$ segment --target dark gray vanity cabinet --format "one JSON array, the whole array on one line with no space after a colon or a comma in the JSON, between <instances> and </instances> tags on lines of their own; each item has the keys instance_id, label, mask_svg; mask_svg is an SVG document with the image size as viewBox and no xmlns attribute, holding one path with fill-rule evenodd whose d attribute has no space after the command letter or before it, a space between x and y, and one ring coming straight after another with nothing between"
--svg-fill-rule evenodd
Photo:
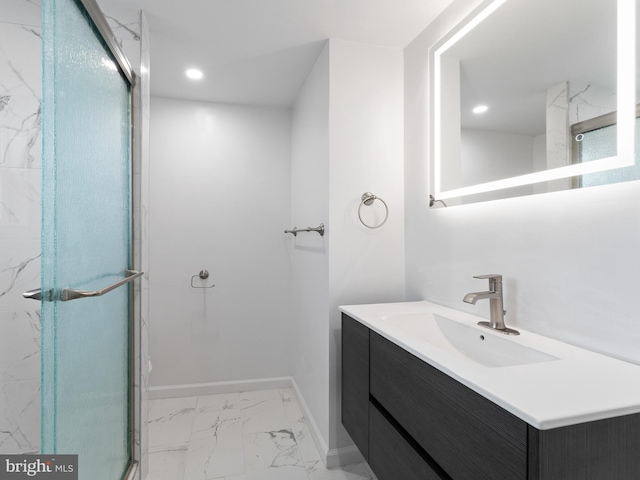
<instances>
[{"instance_id":1,"label":"dark gray vanity cabinet","mask_svg":"<svg viewBox=\"0 0 640 480\"><path fill-rule=\"evenodd\" d=\"M548 430L539 430L351 318L343 314L342 363L342 422L380 480L516 480L640 480L640 413Z\"/></svg>"},{"instance_id":2,"label":"dark gray vanity cabinet","mask_svg":"<svg viewBox=\"0 0 640 480\"><path fill-rule=\"evenodd\" d=\"M342 422L365 459L368 460L369 438L369 341L370 329L347 316L343 315L342 334L342 364L348 366L342 370Z\"/></svg>"},{"instance_id":3,"label":"dark gray vanity cabinet","mask_svg":"<svg viewBox=\"0 0 640 480\"><path fill-rule=\"evenodd\" d=\"M441 480L446 477L438 467L432 468L433 464L424 456L424 452L413 444L412 439L406 435L388 415L383 414L379 408L372 405L370 409L370 441L369 464L376 474L379 480Z\"/></svg>"},{"instance_id":4,"label":"dark gray vanity cabinet","mask_svg":"<svg viewBox=\"0 0 640 480\"><path fill-rule=\"evenodd\" d=\"M527 424L411 354L376 333L370 332L370 394L453 479L493 480L526 478L527 458Z\"/></svg>"}]
</instances>

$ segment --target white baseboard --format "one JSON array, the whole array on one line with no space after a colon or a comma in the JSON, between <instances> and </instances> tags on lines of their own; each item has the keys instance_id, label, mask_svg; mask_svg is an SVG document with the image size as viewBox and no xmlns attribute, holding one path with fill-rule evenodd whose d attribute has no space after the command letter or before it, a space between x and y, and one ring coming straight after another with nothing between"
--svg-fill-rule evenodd
<instances>
[{"instance_id":1,"label":"white baseboard","mask_svg":"<svg viewBox=\"0 0 640 480\"><path fill-rule=\"evenodd\" d=\"M175 385L152 387L149 388L149 400L205 395L209 395L240 392L241 391L251 391L282 388L288 388L292 386L292 381L291 377L274 377L270 378L242 380L243 381L234 381L203 383L197 384Z\"/></svg>"},{"instance_id":2,"label":"white baseboard","mask_svg":"<svg viewBox=\"0 0 640 480\"><path fill-rule=\"evenodd\" d=\"M327 468L334 468L355 463L364 462L364 459L359 451L354 445L335 449L329 449L313 416L295 380L291 377L272 377L274 378L254 379L239 381L218 382L195 384L158 386L149 388L149 400L205 395L209 395L281 388L292 388L304 416L307 427L322 460Z\"/></svg>"},{"instance_id":3,"label":"white baseboard","mask_svg":"<svg viewBox=\"0 0 640 480\"><path fill-rule=\"evenodd\" d=\"M292 389L301 408L308 429L323 462L328 469L334 468L355 463L365 462L359 450L353 445L337 449L329 449L311 412L295 380L291 378Z\"/></svg>"},{"instance_id":4,"label":"white baseboard","mask_svg":"<svg viewBox=\"0 0 640 480\"><path fill-rule=\"evenodd\" d=\"M362 455L355 445L351 445L351 446L334 449L329 450L326 456L325 466L329 469L351 464L365 462L365 461Z\"/></svg>"},{"instance_id":5,"label":"white baseboard","mask_svg":"<svg viewBox=\"0 0 640 480\"><path fill-rule=\"evenodd\" d=\"M298 403L301 409L308 429L313 440L320 457L325 465L327 464L327 454L329 449L311 412L297 384L293 378L291 378L291 387Z\"/></svg>"}]
</instances>

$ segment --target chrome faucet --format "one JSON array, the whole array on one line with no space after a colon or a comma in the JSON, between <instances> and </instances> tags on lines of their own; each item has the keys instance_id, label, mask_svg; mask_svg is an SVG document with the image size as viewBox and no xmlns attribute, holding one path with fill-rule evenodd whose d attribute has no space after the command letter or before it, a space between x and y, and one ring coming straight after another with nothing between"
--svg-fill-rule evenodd
<instances>
[{"instance_id":1,"label":"chrome faucet","mask_svg":"<svg viewBox=\"0 0 640 480\"><path fill-rule=\"evenodd\" d=\"M506 327L504 321L504 316L506 312L503 308L502 275L496 274L474 276L473 278L489 280L489 291L469 293L464 296L463 301L467 303L474 304L479 300L486 299L490 299L490 322L483 321L478 323L478 325L498 331L505 334L514 335L519 335L518 331Z\"/></svg>"}]
</instances>

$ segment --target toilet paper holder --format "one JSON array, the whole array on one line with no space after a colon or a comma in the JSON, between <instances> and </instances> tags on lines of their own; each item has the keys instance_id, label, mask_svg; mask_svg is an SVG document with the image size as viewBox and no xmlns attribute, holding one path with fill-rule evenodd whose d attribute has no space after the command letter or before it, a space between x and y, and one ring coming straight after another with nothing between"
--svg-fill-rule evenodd
<instances>
[{"instance_id":1,"label":"toilet paper holder","mask_svg":"<svg viewBox=\"0 0 640 480\"><path fill-rule=\"evenodd\" d=\"M192 276L191 279L191 287L193 288L197 288L201 289L206 288L211 288L215 287L215 285L207 286L198 286L194 285L194 280L197 276L198 277L203 280L205 280L209 278L209 273L206 269L202 269L198 274Z\"/></svg>"}]
</instances>

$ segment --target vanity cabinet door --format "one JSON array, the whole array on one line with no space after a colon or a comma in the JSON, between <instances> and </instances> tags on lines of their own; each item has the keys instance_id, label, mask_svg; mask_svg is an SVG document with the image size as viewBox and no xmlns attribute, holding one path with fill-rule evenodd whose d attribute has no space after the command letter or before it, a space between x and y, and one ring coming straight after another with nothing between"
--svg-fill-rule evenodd
<instances>
[{"instance_id":1,"label":"vanity cabinet door","mask_svg":"<svg viewBox=\"0 0 640 480\"><path fill-rule=\"evenodd\" d=\"M411 441L406 439L375 406L370 405L370 465L379 480L448 480L447 476L440 476L435 470L431 468L427 460L423 458L424 454L419 447L415 448L411 445Z\"/></svg>"},{"instance_id":2,"label":"vanity cabinet door","mask_svg":"<svg viewBox=\"0 0 640 480\"><path fill-rule=\"evenodd\" d=\"M343 313L342 318L342 423L365 459L369 460L369 329Z\"/></svg>"},{"instance_id":3,"label":"vanity cabinet door","mask_svg":"<svg viewBox=\"0 0 640 480\"><path fill-rule=\"evenodd\" d=\"M527 424L495 404L374 332L370 332L370 360L371 394L426 452L455 480L507 480L527 478Z\"/></svg>"}]
</instances>

